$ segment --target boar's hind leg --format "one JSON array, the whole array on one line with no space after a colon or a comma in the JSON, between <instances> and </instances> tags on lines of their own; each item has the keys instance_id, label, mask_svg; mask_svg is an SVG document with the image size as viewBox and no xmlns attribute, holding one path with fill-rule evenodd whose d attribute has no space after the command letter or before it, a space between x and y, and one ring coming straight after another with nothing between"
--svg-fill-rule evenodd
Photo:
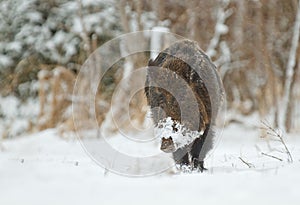
<instances>
[{"instance_id":1,"label":"boar's hind leg","mask_svg":"<svg viewBox=\"0 0 300 205\"><path fill-rule=\"evenodd\" d=\"M203 135L196 139L194 141L191 151L190 151L192 159L192 163L193 169L198 169L202 172L203 170L207 170L204 167L204 158L200 158L199 156L201 151L203 147L203 145L205 141L208 134L209 128L211 126L207 126L203 134Z\"/></svg>"},{"instance_id":2,"label":"boar's hind leg","mask_svg":"<svg viewBox=\"0 0 300 205\"><path fill-rule=\"evenodd\" d=\"M189 157L187 148L180 148L174 152L173 153L173 157L177 165L178 163L181 166L185 165L189 165Z\"/></svg>"}]
</instances>

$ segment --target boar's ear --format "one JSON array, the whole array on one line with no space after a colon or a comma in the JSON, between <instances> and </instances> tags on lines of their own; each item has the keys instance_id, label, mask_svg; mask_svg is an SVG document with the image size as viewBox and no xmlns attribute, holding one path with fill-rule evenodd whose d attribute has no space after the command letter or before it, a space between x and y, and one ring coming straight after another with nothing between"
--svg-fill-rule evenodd
<instances>
[{"instance_id":1,"label":"boar's ear","mask_svg":"<svg viewBox=\"0 0 300 205\"><path fill-rule=\"evenodd\" d=\"M168 139L172 140L172 139L171 135Z\"/></svg>"},{"instance_id":2,"label":"boar's ear","mask_svg":"<svg viewBox=\"0 0 300 205\"><path fill-rule=\"evenodd\" d=\"M162 137L162 140L166 140L166 138L164 137Z\"/></svg>"}]
</instances>

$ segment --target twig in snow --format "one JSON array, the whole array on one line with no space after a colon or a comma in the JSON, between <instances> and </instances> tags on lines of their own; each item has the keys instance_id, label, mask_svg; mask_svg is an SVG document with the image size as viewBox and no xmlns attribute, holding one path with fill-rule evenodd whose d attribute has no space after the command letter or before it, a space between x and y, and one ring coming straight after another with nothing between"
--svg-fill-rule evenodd
<instances>
[{"instance_id":1,"label":"twig in snow","mask_svg":"<svg viewBox=\"0 0 300 205\"><path fill-rule=\"evenodd\" d=\"M251 163L247 162L243 159L240 157L239 158L242 162L248 166L248 168L255 168L255 166Z\"/></svg>"},{"instance_id":2,"label":"twig in snow","mask_svg":"<svg viewBox=\"0 0 300 205\"><path fill-rule=\"evenodd\" d=\"M267 132L267 134L276 138L278 139L276 141L280 142L284 147L285 151L288 156L288 160L289 162L293 162L293 159L291 154L288 148L287 147L287 146L283 139L282 133L276 130L272 127L266 122L262 122L263 125L269 130L271 130Z\"/></svg>"},{"instance_id":3,"label":"twig in snow","mask_svg":"<svg viewBox=\"0 0 300 205\"><path fill-rule=\"evenodd\" d=\"M5 151L5 148L1 142L0 143L0 151Z\"/></svg>"},{"instance_id":4,"label":"twig in snow","mask_svg":"<svg viewBox=\"0 0 300 205\"><path fill-rule=\"evenodd\" d=\"M284 161L282 159L272 155L267 154L263 152L261 152L262 155L276 159L280 161Z\"/></svg>"},{"instance_id":5,"label":"twig in snow","mask_svg":"<svg viewBox=\"0 0 300 205\"><path fill-rule=\"evenodd\" d=\"M105 166L104 171L104 176L107 176L109 172L109 171Z\"/></svg>"}]
</instances>

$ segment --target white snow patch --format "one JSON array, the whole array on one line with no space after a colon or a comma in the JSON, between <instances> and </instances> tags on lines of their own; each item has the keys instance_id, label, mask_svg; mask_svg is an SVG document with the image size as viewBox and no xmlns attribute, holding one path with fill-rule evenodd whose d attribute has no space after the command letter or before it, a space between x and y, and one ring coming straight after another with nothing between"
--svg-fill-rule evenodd
<instances>
[{"instance_id":1,"label":"white snow patch","mask_svg":"<svg viewBox=\"0 0 300 205\"><path fill-rule=\"evenodd\" d=\"M0 65L5 66L9 66L14 62L12 60L9 56L3 55L0 54Z\"/></svg>"},{"instance_id":2,"label":"white snow patch","mask_svg":"<svg viewBox=\"0 0 300 205\"><path fill-rule=\"evenodd\" d=\"M22 48L21 42L14 41L9 43L8 43L6 47L7 50L11 50L17 52L21 52Z\"/></svg>"},{"instance_id":3,"label":"white snow patch","mask_svg":"<svg viewBox=\"0 0 300 205\"><path fill-rule=\"evenodd\" d=\"M158 123L158 124L154 129L154 135L161 139L164 138L172 137L173 142L175 146L175 149L182 148L188 145L194 141L197 138L203 134L203 132L193 131L189 130L179 123L175 122L169 117L168 117ZM174 131L173 127L175 124L176 131Z\"/></svg>"},{"instance_id":4,"label":"white snow patch","mask_svg":"<svg viewBox=\"0 0 300 205\"><path fill-rule=\"evenodd\" d=\"M224 24L217 24L216 27L216 32L217 32L221 34L226 34L228 31L228 26Z\"/></svg>"},{"instance_id":5,"label":"white snow patch","mask_svg":"<svg viewBox=\"0 0 300 205\"><path fill-rule=\"evenodd\" d=\"M38 22L42 21L42 15L40 13L36 12L30 12L32 13L28 13L27 16L30 20L32 22Z\"/></svg>"},{"instance_id":6,"label":"white snow patch","mask_svg":"<svg viewBox=\"0 0 300 205\"><path fill-rule=\"evenodd\" d=\"M12 96L8 96L4 98L0 96L0 108L1 106L2 113L5 117L10 118L17 115L18 113L19 100L16 97Z\"/></svg>"},{"instance_id":7,"label":"white snow patch","mask_svg":"<svg viewBox=\"0 0 300 205\"><path fill-rule=\"evenodd\" d=\"M40 70L38 73L38 78L41 79L47 78L50 74L51 76L51 72L47 70Z\"/></svg>"}]
</instances>

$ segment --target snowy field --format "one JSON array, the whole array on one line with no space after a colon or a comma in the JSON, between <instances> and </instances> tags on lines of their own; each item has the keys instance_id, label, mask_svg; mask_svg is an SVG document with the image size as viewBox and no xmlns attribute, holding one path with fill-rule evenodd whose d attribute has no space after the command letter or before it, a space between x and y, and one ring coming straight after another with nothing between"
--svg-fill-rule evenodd
<instances>
[{"instance_id":1,"label":"snowy field","mask_svg":"<svg viewBox=\"0 0 300 205\"><path fill-rule=\"evenodd\" d=\"M286 153L282 153L283 147L280 143L260 138L258 129L237 124L232 124L224 130L222 137L217 143L213 152L206 161L206 166L208 170L204 173L180 174L169 171L155 176L138 178L120 176L103 169L98 165L86 154L79 141L72 137L67 139L59 137L56 130L48 130L35 134L11 140L0 141L0 205L21 204L25 205L54 204L191 204L299 204L300 198L299 192L300 184L300 140L298 135L290 135L285 141L293 157L293 163L287 162L288 157ZM267 156L260 153L262 152L271 156Z\"/></svg>"}]
</instances>

